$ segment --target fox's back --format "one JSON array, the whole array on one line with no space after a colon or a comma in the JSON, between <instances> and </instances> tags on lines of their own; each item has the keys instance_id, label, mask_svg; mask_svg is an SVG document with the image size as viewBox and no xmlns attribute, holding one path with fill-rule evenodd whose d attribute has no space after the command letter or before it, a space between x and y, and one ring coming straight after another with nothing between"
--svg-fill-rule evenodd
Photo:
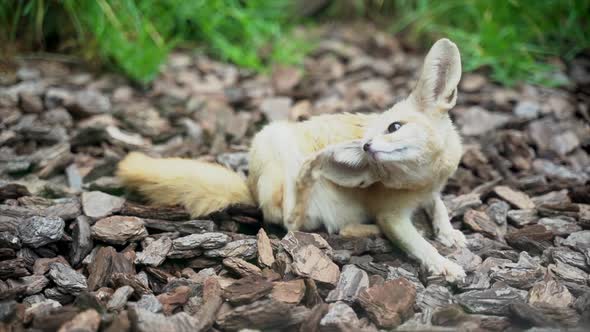
<instances>
[{"instance_id":1,"label":"fox's back","mask_svg":"<svg viewBox=\"0 0 590 332\"><path fill-rule=\"evenodd\" d=\"M343 142L362 138L366 127L370 120L377 116L372 114L359 114L344 113L342 114L333 114L316 116L306 121L292 124L293 128L292 133L295 135L299 150L306 156L319 151L327 146Z\"/></svg>"}]
</instances>

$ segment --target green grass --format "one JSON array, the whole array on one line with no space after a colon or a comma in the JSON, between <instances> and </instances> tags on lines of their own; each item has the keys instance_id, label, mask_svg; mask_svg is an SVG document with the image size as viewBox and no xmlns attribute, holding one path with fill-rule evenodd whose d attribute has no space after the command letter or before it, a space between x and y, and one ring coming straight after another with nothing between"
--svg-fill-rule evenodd
<instances>
[{"instance_id":1,"label":"green grass","mask_svg":"<svg viewBox=\"0 0 590 332\"><path fill-rule=\"evenodd\" d=\"M521 82L552 86L565 83L555 74L556 68L551 63L551 58L558 57L566 61L570 60L581 51L590 49L590 0L508 0L504 1L480 0L349 0L357 15L381 22L387 22L393 33L404 32L405 37L426 47L439 37L448 37L457 43L462 52L464 70L471 71L482 68L489 68L492 78L506 86ZM339 14L343 11L342 3L335 2L334 13Z\"/></svg>"},{"instance_id":2,"label":"green grass","mask_svg":"<svg viewBox=\"0 0 590 332\"><path fill-rule=\"evenodd\" d=\"M170 50L178 46L203 49L223 60L264 72L275 63L301 64L303 56L310 48L309 41L294 37L290 32L293 25L302 19L289 17L296 0L19 0L0 0L0 47L15 43L20 51L41 50L75 53L120 70L135 81L146 83L154 78ZM346 20L363 17L389 28L392 33L401 33L407 39L426 48L436 39L444 36L453 39L460 47L465 71L487 69L495 81L508 85L523 82L552 86L562 84L552 60L557 57L567 62L582 51L590 48L590 0L501 0L333 0L327 16Z\"/></svg>"},{"instance_id":3,"label":"green grass","mask_svg":"<svg viewBox=\"0 0 590 332\"><path fill-rule=\"evenodd\" d=\"M301 46L302 42L290 37L289 32L292 23L288 15L291 2L287 0L191 0L56 0L5 0L0 5L0 39L19 43L21 48L40 49L57 45L60 51L72 51L80 53L89 59L96 59L119 69L136 81L146 83L154 78L170 50L177 46L201 47L220 58L248 68L263 70L273 63L301 63L305 48Z\"/></svg>"}]
</instances>

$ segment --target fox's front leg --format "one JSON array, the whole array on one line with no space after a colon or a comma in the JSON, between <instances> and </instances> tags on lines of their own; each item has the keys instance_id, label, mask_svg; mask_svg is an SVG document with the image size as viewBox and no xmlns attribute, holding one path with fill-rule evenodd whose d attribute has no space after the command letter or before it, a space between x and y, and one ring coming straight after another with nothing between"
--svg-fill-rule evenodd
<instances>
[{"instance_id":1,"label":"fox's front leg","mask_svg":"<svg viewBox=\"0 0 590 332\"><path fill-rule=\"evenodd\" d=\"M434 193L432 199L432 201L428 203L427 209L431 218L434 232L437 241L438 241L444 245L449 247L454 245L460 247L466 247L466 239L463 233L459 230L453 228L449 218L447 209L439 193Z\"/></svg>"},{"instance_id":2,"label":"fox's front leg","mask_svg":"<svg viewBox=\"0 0 590 332\"><path fill-rule=\"evenodd\" d=\"M411 221L411 210L395 211L381 215L377 217L377 222L382 231L389 239L400 247L408 254L416 259L431 273L437 275L443 275L448 282L455 282L465 277L465 273L462 267L440 255L436 249L420 234Z\"/></svg>"}]
</instances>

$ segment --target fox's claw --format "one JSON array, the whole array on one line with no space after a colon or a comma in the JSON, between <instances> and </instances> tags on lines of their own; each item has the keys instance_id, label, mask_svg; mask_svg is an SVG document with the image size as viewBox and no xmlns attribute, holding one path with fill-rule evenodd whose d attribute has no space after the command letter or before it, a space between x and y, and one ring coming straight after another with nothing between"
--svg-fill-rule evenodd
<instances>
[{"instance_id":1,"label":"fox's claw","mask_svg":"<svg viewBox=\"0 0 590 332\"><path fill-rule=\"evenodd\" d=\"M436 236L436 240L442 244L448 247L456 246L457 247L466 247L467 243L466 237L461 231L456 229L453 229L447 232L439 232Z\"/></svg>"},{"instance_id":2,"label":"fox's claw","mask_svg":"<svg viewBox=\"0 0 590 332\"><path fill-rule=\"evenodd\" d=\"M466 274L463 268L459 265L447 259L444 259L438 263L427 266L429 272L434 275L440 275L445 277L448 282L455 283L465 278Z\"/></svg>"}]
</instances>

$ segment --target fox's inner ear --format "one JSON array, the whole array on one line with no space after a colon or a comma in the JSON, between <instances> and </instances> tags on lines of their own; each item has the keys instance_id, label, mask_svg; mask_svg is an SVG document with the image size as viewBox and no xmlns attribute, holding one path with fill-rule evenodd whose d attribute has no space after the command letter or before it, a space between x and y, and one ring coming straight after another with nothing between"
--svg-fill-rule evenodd
<instances>
[{"instance_id":1,"label":"fox's inner ear","mask_svg":"<svg viewBox=\"0 0 590 332\"><path fill-rule=\"evenodd\" d=\"M448 111L455 105L457 97L457 88L461 75L461 62L459 50L455 44L447 39L439 39L432 47L426 57L420 78L411 96L420 108L425 109L435 109Z\"/></svg>"}]
</instances>

